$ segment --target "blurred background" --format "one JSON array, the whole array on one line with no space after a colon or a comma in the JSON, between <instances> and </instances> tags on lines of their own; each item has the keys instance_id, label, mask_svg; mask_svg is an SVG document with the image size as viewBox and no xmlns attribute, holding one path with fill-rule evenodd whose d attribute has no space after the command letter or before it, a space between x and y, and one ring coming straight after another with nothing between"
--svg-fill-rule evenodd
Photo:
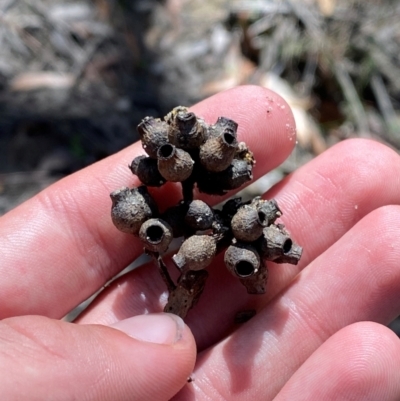
<instances>
[{"instance_id":1,"label":"blurred background","mask_svg":"<svg viewBox=\"0 0 400 401\"><path fill-rule=\"evenodd\" d=\"M137 139L136 126L145 115L162 116L177 105L190 105L217 92L242 84L255 84L271 88L285 98L294 111L298 135L298 145L290 158L253 187L256 192L264 189L337 142L354 136L375 138L398 150L400 143L400 2L392 0L108 0L0 0L0 216L58 179L119 150Z\"/></svg>"}]
</instances>

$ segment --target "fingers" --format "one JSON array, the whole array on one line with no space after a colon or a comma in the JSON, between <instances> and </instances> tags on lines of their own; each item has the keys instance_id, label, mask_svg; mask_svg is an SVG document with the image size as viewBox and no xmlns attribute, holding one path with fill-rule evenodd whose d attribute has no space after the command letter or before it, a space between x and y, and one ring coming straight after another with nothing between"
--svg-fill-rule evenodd
<instances>
[{"instance_id":1,"label":"fingers","mask_svg":"<svg viewBox=\"0 0 400 401\"><path fill-rule=\"evenodd\" d=\"M1 218L0 237L2 241L0 273L3 279L0 284L0 302L3 306L0 314L0 318L14 315L40 314L52 317L61 317L80 302L89 296L142 252L142 248L137 240L128 235L118 232L111 222L109 193L122 186L138 185L138 181L131 173L127 167L136 155L144 153L140 145L136 143L123 151L58 182L32 199ZM293 117L286 103L277 95L262 87L248 86L234 89L215 96L192 108L196 113L205 117L208 122L213 122L221 115L231 118L239 123L238 138L246 141L258 160L253 176L259 176L282 162L290 154L295 142L295 133ZM168 185L155 192L155 197L164 201L169 198L177 201L177 186Z\"/></svg>"},{"instance_id":2,"label":"fingers","mask_svg":"<svg viewBox=\"0 0 400 401\"><path fill-rule=\"evenodd\" d=\"M231 400L241 399L245 396L249 399L272 399L309 356L331 336L342 328L358 321L373 321L386 324L400 314L400 303L398 295L400 289L400 270L398 262L400 255L399 229L395 223L400 217L400 206L387 206L372 212L303 270L287 289L266 306L262 312L214 347L200 354L195 371L197 388L191 390L186 387L178 399L189 399L193 390L198 394L213 392L225 395L234 394ZM216 371L229 372L229 376L222 379L213 377ZM264 380L260 379L260 372L263 372ZM200 395L196 400L204 399Z\"/></svg>"},{"instance_id":3,"label":"fingers","mask_svg":"<svg viewBox=\"0 0 400 401\"><path fill-rule=\"evenodd\" d=\"M371 400L394 401L400 399L400 341L394 333L384 326L368 322L364 322L351 325L341 330L326 341L321 347L317 349L291 378L287 382L274 401L297 400L297 401L316 400L332 401L337 400L355 400L366 401Z\"/></svg>"},{"instance_id":4,"label":"fingers","mask_svg":"<svg viewBox=\"0 0 400 401\"><path fill-rule=\"evenodd\" d=\"M247 295L245 288L225 270L222 254L209 269L210 275L204 292L194 310L190 312L186 320L194 333L199 350L205 348L218 341L233 328L234 317L237 312L253 308L259 310L292 281L295 276L310 262L326 250L350 229L358 221L375 209L385 205L400 203L400 183L397 178L400 174L400 157L390 149L375 142L363 140L343 141L294 173L265 196L267 198L276 197L284 214L282 219L295 241L303 246L304 252L299 266L269 264L269 277L265 296ZM162 310L162 303L165 299L165 287L154 266L150 265L122 278L105 292L102 296L82 318L84 322L101 322L107 324L125 317L142 313L147 310L156 311Z\"/></svg>"},{"instance_id":5,"label":"fingers","mask_svg":"<svg viewBox=\"0 0 400 401\"><path fill-rule=\"evenodd\" d=\"M400 174L400 158L398 154L386 146L374 141L359 139L353 139L338 144L291 175L281 182L266 195L267 198L275 197L284 212L283 219L293 238L303 246L303 254L298 266L284 265L272 266L270 270L279 270L279 274L271 274L268 289L267 300L271 299L295 277L299 271L334 243L361 219L372 211L382 206L400 204L400 183L397 178Z\"/></svg>"},{"instance_id":6,"label":"fingers","mask_svg":"<svg viewBox=\"0 0 400 401\"><path fill-rule=\"evenodd\" d=\"M180 319L166 315L149 315L135 317L119 323L115 328L100 326L82 326L35 316L5 319L0 325L0 384L3 399L56 400L75 399L93 401L119 400L169 400L185 383L192 370L196 353L194 340L189 330Z\"/></svg>"}]
</instances>

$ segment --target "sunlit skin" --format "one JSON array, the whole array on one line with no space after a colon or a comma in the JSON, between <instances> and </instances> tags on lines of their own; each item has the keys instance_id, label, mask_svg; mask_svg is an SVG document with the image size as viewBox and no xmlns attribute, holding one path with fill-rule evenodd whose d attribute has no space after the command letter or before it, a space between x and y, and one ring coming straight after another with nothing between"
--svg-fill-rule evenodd
<instances>
[{"instance_id":1,"label":"sunlit skin","mask_svg":"<svg viewBox=\"0 0 400 401\"><path fill-rule=\"evenodd\" d=\"M2 399L57 400L256 400L400 400L400 340L384 325L400 314L400 178L400 159L397 153L380 143L363 139L353 139L339 143L290 175L264 195L265 199L275 198L283 214L282 218L293 239L305 249L298 266L270 264L266 295L249 295L237 279L227 271L220 254L208 269L210 276L200 301L187 317L185 326L165 316L139 316L161 312L166 299L165 285L153 264L146 265L120 278L107 287L74 324L59 319L96 291L143 252L139 239L118 231L111 222L109 193L117 188L140 184L128 168L134 157L144 153L139 142L60 181L0 218L0 319L0 384ZM221 115L238 122L238 140L246 142L257 160L253 173L256 178L276 167L288 157L296 143L294 121L288 105L277 95L261 87L247 86L217 94L190 109L211 124ZM181 196L179 185L169 183L151 193L165 207L175 204ZM239 325L234 323L235 312L256 309L257 313L249 322ZM221 197L198 196L212 205ZM164 332L150 331L150 324L162 327Z\"/></svg>"}]
</instances>

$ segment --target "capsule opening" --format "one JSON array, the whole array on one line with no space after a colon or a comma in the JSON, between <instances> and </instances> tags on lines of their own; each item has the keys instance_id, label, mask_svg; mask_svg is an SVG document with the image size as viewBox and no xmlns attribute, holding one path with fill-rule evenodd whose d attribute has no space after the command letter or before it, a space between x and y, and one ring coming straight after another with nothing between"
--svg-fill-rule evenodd
<instances>
[{"instance_id":1,"label":"capsule opening","mask_svg":"<svg viewBox=\"0 0 400 401\"><path fill-rule=\"evenodd\" d=\"M237 263L235 267L236 273L239 277L247 277L252 275L255 271L253 264L247 261L241 261Z\"/></svg>"},{"instance_id":2,"label":"capsule opening","mask_svg":"<svg viewBox=\"0 0 400 401\"><path fill-rule=\"evenodd\" d=\"M287 239L286 240L283 245L283 250L284 254L287 254L291 250L293 243L291 239L289 238Z\"/></svg>"},{"instance_id":3,"label":"capsule opening","mask_svg":"<svg viewBox=\"0 0 400 401\"><path fill-rule=\"evenodd\" d=\"M163 238L164 234L164 232L163 228L157 225L152 225L154 226L150 226L146 231L146 239L151 243L156 244L160 243Z\"/></svg>"},{"instance_id":4,"label":"capsule opening","mask_svg":"<svg viewBox=\"0 0 400 401\"><path fill-rule=\"evenodd\" d=\"M169 144L165 144L159 148L159 155L164 158L168 158L172 156L174 153L175 148L173 145Z\"/></svg>"},{"instance_id":5,"label":"capsule opening","mask_svg":"<svg viewBox=\"0 0 400 401\"><path fill-rule=\"evenodd\" d=\"M268 221L267 216L263 211L259 211L258 214L258 218L261 224L261 225L265 226Z\"/></svg>"},{"instance_id":6,"label":"capsule opening","mask_svg":"<svg viewBox=\"0 0 400 401\"><path fill-rule=\"evenodd\" d=\"M234 135L230 132L225 132L223 136L224 137L224 141L229 145L230 145L234 144L236 139Z\"/></svg>"},{"instance_id":7,"label":"capsule opening","mask_svg":"<svg viewBox=\"0 0 400 401\"><path fill-rule=\"evenodd\" d=\"M196 121L196 117L194 113L190 112L188 113L179 113L177 116L178 119L183 122L188 123L186 122Z\"/></svg>"}]
</instances>

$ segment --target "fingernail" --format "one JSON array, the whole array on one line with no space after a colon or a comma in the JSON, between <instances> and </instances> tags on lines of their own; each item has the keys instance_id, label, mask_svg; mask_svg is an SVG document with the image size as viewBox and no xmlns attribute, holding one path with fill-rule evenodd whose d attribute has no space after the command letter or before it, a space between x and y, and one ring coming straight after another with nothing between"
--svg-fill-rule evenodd
<instances>
[{"instance_id":1,"label":"fingernail","mask_svg":"<svg viewBox=\"0 0 400 401\"><path fill-rule=\"evenodd\" d=\"M120 321L112 325L113 328L117 329L138 340L148 342L160 344L174 344L180 340L182 336L185 324L181 318L175 315L166 313L156 314L140 315Z\"/></svg>"}]
</instances>

